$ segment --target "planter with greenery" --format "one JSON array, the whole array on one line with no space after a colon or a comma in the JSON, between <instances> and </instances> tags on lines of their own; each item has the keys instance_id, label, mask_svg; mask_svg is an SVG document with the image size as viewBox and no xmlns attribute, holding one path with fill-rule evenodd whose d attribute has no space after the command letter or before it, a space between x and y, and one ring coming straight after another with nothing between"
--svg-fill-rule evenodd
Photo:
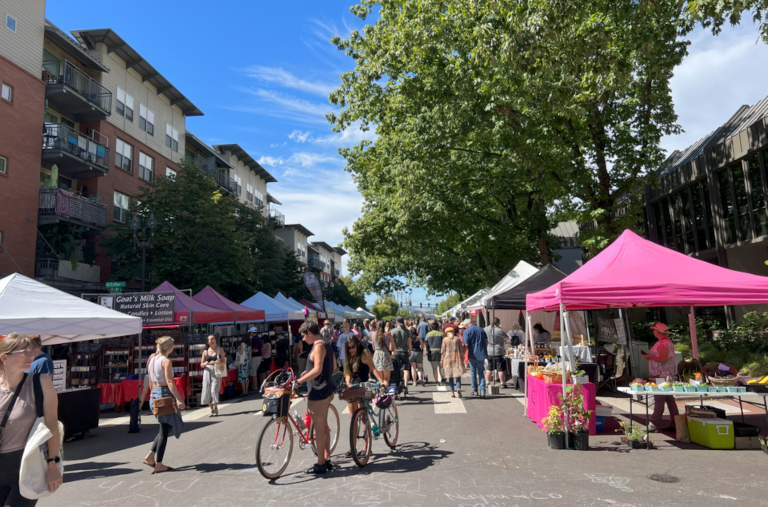
<instances>
[{"instance_id":1,"label":"planter with greenery","mask_svg":"<svg viewBox=\"0 0 768 507\"><path fill-rule=\"evenodd\" d=\"M643 448L644 444L644 438L646 434L643 428L632 423L627 423L623 421L620 421L620 426L624 432L624 436L621 437L622 442L626 443L633 449ZM650 435L648 437L650 440Z\"/></svg>"},{"instance_id":2,"label":"planter with greenery","mask_svg":"<svg viewBox=\"0 0 768 507\"><path fill-rule=\"evenodd\" d=\"M573 439L573 445L575 449L584 451L589 449L589 423L593 411L586 409L582 390L579 385L567 386L565 398L561 395L563 402L563 410L571 438Z\"/></svg>"},{"instance_id":3,"label":"planter with greenery","mask_svg":"<svg viewBox=\"0 0 768 507\"><path fill-rule=\"evenodd\" d=\"M549 446L553 449L565 449L565 440L563 411L561 407L553 405L549 410L549 415L542 420L542 424L545 432L547 432Z\"/></svg>"}]
</instances>

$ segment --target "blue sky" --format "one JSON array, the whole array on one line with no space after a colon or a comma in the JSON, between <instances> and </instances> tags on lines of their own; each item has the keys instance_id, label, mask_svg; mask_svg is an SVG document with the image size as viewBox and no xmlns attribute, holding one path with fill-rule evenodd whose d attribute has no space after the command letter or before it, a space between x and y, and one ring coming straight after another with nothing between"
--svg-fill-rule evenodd
<instances>
[{"instance_id":1,"label":"blue sky","mask_svg":"<svg viewBox=\"0 0 768 507\"><path fill-rule=\"evenodd\" d=\"M283 203L282 209L288 223L301 223L317 235L312 239L336 245L343 240L342 227L350 227L360 214L362 201L337 151L338 147L356 144L363 138L374 139L374 134L353 129L344 133L333 133L323 116L332 109L326 97L338 84L340 74L352 68L352 61L328 42L334 34L346 38L352 30L363 28L363 22L349 14L350 0L273 2L234 0L216 3L193 0L135 0L131 2L102 2L96 9L72 9L68 2L48 0L47 17L64 30L111 27L206 114L187 120L187 128L209 144L238 143L275 176L279 183L269 185L269 191ZM768 50L764 44L756 44L757 27L748 22L737 28L726 28L718 38L699 28L691 37L690 54L672 80L674 100L684 134L664 139L663 145L667 150L683 149L725 122L741 104L753 104L768 95ZM412 298L415 303L429 301L423 290L414 288Z\"/></svg>"}]
</instances>

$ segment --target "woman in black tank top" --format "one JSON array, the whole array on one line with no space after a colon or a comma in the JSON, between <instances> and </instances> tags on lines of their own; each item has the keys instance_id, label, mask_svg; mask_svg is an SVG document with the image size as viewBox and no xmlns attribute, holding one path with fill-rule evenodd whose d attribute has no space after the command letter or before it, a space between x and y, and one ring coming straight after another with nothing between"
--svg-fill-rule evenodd
<instances>
[{"instance_id":1,"label":"woman in black tank top","mask_svg":"<svg viewBox=\"0 0 768 507\"><path fill-rule=\"evenodd\" d=\"M357 337L351 337L345 342L346 352L344 362L344 374L347 385L376 380L383 383L383 380L374 365L372 353L365 348ZM355 410L359 409L361 404L349 402L348 405L350 417L354 415ZM375 378L370 379L372 372Z\"/></svg>"}]
</instances>

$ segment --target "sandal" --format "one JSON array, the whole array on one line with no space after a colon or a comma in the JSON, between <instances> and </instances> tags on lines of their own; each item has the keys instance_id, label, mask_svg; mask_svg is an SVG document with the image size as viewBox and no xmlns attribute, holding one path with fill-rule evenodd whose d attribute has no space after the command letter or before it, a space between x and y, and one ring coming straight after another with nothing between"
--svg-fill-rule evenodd
<instances>
[{"instance_id":1,"label":"sandal","mask_svg":"<svg viewBox=\"0 0 768 507\"><path fill-rule=\"evenodd\" d=\"M154 469L154 468L156 465L156 463L149 463L147 459L145 459L144 461L143 459L143 464L145 464L150 467Z\"/></svg>"},{"instance_id":2,"label":"sandal","mask_svg":"<svg viewBox=\"0 0 768 507\"><path fill-rule=\"evenodd\" d=\"M455 398L455 393L453 392L451 392L451 397L454 398Z\"/></svg>"},{"instance_id":3,"label":"sandal","mask_svg":"<svg viewBox=\"0 0 768 507\"><path fill-rule=\"evenodd\" d=\"M167 467L165 470L157 471L153 471L152 474L159 474L167 472L171 472L175 471L175 469L171 467Z\"/></svg>"}]
</instances>

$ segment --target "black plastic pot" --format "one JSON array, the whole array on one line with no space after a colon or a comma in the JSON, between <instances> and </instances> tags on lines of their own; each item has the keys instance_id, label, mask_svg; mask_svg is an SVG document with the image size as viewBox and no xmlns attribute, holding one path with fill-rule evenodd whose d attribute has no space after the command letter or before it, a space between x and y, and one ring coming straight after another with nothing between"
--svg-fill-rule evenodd
<instances>
[{"instance_id":1,"label":"black plastic pot","mask_svg":"<svg viewBox=\"0 0 768 507\"><path fill-rule=\"evenodd\" d=\"M645 447L645 443L641 441L631 440L629 440L625 437L621 437L621 441L629 445L631 449L640 449Z\"/></svg>"},{"instance_id":2,"label":"black plastic pot","mask_svg":"<svg viewBox=\"0 0 768 507\"><path fill-rule=\"evenodd\" d=\"M565 434L563 433L556 434L552 433L548 433L547 435L550 448L554 449L558 449L560 450L565 449Z\"/></svg>"},{"instance_id":3,"label":"black plastic pot","mask_svg":"<svg viewBox=\"0 0 768 507\"><path fill-rule=\"evenodd\" d=\"M581 451L585 451L589 449L589 431L583 431L581 432L573 433L569 433L569 438L573 449Z\"/></svg>"}]
</instances>

